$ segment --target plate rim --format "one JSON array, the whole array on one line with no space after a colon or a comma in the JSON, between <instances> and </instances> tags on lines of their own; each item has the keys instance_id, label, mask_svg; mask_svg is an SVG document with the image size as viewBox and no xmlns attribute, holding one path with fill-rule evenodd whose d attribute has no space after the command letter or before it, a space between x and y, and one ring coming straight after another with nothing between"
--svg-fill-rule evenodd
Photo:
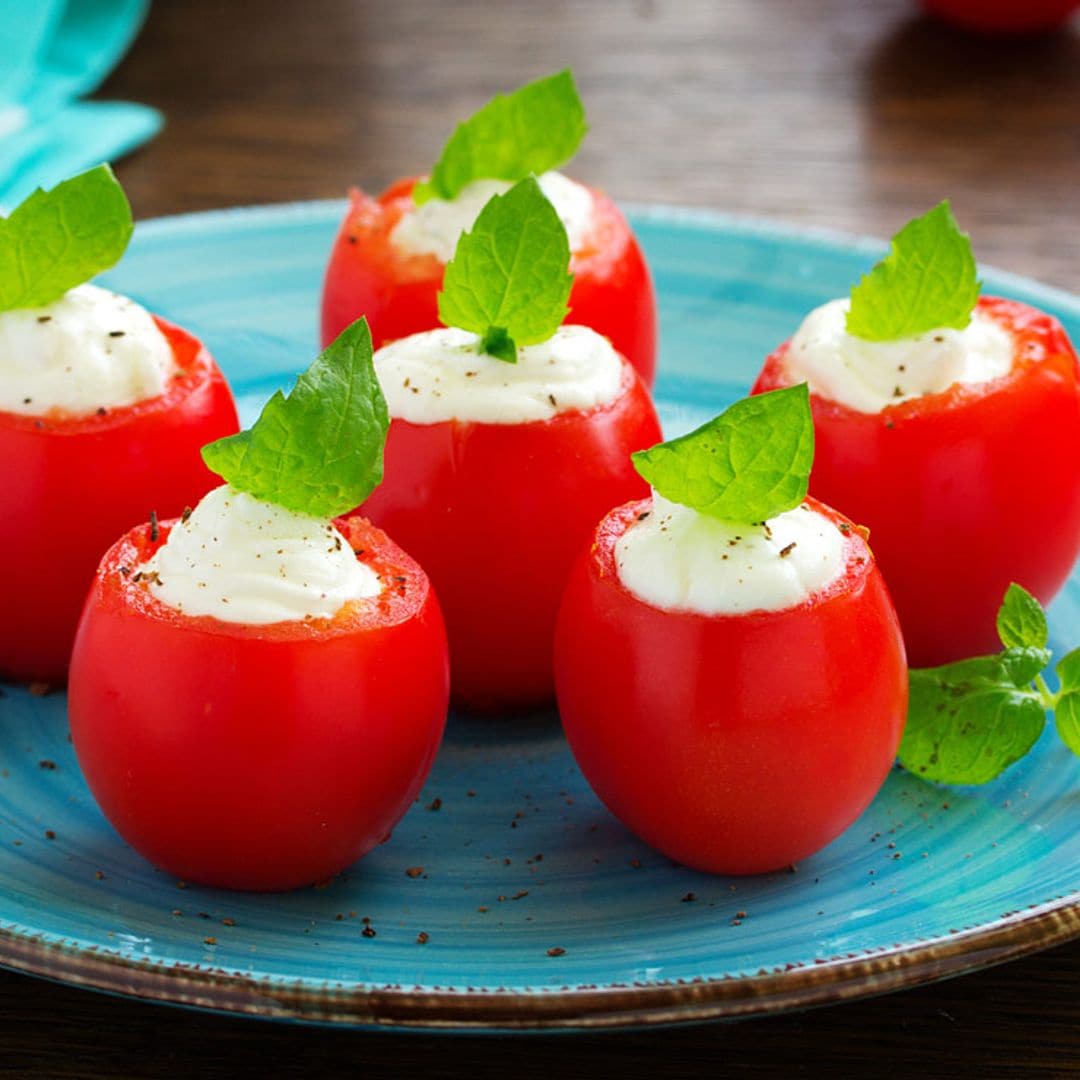
<instances>
[{"instance_id":1,"label":"plate rim","mask_svg":"<svg viewBox=\"0 0 1080 1080\"><path fill-rule=\"evenodd\" d=\"M601 1030L751 1017L869 997L983 969L1080 938L1080 889L1061 897L927 939L741 975L521 990L335 984L252 975L207 965L147 961L12 925L0 926L0 967L76 986L146 1000L237 1015L371 1029L485 1031ZM729 214L703 207L622 202L631 220L684 229L718 231L805 244L812 247L881 253L887 241L824 227L791 224L763 217ZM289 219L320 222L343 213L348 200L322 199L236 206L155 217L138 222L135 236L159 237L217 223L248 228ZM1080 318L1080 296L1030 278L980 264L980 271L1005 288L1015 288Z\"/></svg>"},{"instance_id":2,"label":"plate rim","mask_svg":"<svg viewBox=\"0 0 1080 1080\"><path fill-rule=\"evenodd\" d=\"M913 947L900 945L739 976L531 990L456 990L395 985L305 986L305 980L277 981L211 966L139 961L119 953L49 941L0 928L0 966L77 987L223 1014L365 1029L488 1032L597 1031L748 1018L822 1006L881 995L996 966L1080 938L1080 901L1069 896L1004 916L994 922L932 938Z\"/></svg>"}]
</instances>

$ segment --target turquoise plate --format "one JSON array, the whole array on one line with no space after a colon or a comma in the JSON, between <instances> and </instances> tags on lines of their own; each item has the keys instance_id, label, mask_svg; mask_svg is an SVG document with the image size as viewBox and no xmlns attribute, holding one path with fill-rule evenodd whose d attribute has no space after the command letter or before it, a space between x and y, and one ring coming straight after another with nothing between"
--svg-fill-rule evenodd
<instances>
[{"instance_id":1,"label":"turquoise plate","mask_svg":"<svg viewBox=\"0 0 1080 1080\"><path fill-rule=\"evenodd\" d=\"M553 715L494 725L455 716L425 791L389 841L328 886L281 896L256 896L185 887L140 859L107 825L86 790L68 739L64 697L6 688L0 703L0 964L65 982L189 1006L344 1025L466 1029L595 1028L744 1016L877 993L992 964L1080 935L1080 765L1049 732L1031 756L984 789L945 790L895 771L872 806L843 837L790 872L751 879L710 877L681 868L639 843L606 812L582 780ZM882 246L697 213L655 209L636 212L634 222L655 271L661 301L663 353L658 395L668 432L685 430L744 393L767 351L794 329L804 311L847 289ZM265 397L313 358L321 271L344 205L323 203L214 213L143 223L123 264L106 281L203 336L232 381L249 421ZM1080 341L1080 301L1029 282L987 271L986 285L1056 312ZM1050 612L1055 647L1080 642L1080 577L1075 577Z\"/></svg>"}]
</instances>

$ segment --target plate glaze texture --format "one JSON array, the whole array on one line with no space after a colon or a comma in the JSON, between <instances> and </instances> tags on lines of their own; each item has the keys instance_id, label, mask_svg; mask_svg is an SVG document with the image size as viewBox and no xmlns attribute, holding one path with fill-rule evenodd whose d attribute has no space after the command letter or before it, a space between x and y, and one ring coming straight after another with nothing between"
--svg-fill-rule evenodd
<instances>
[{"instance_id":1,"label":"plate glaze texture","mask_svg":"<svg viewBox=\"0 0 1080 1080\"><path fill-rule=\"evenodd\" d=\"M981 789L937 789L896 770L863 818L828 848L786 872L750 879L710 877L679 867L640 843L603 809L576 768L554 713L495 723L453 715L429 783L390 841L326 886L278 896L234 894L179 883L142 860L108 827L84 785L69 742L63 694L39 697L9 686L0 699L0 964L79 985L196 1007L333 1024L478 1030L583 1029L747 1016L877 993L985 966L1080 935L1080 764L1048 730L1035 753ZM662 359L657 395L668 435L686 431L745 393L764 356L817 304L846 291L883 245L685 211L639 208L632 219L654 269L661 305ZM344 205L318 203L187 216L142 224L121 267L104 280L203 337L233 383L245 421L315 355L318 298L324 262ZM1080 340L1080 301L1028 281L987 271L985 286L1054 311ZM1054 648L1080 643L1080 578L1074 577L1050 612Z\"/></svg>"}]
</instances>

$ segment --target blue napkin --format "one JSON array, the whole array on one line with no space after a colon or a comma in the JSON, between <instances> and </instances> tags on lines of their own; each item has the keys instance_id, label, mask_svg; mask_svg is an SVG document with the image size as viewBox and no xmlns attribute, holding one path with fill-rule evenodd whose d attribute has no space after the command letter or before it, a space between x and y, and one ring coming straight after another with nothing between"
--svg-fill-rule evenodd
<instances>
[{"instance_id":1,"label":"blue napkin","mask_svg":"<svg viewBox=\"0 0 1080 1080\"><path fill-rule=\"evenodd\" d=\"M78 98L95 90L129 48L146 16L150 0L0 0L0 117L0 207L12 208L37 186L49 187L75 172L123 155L155 135L164 123L160 112L147 106L123 102L79 102Z\"/></svg>"}]
</instances>

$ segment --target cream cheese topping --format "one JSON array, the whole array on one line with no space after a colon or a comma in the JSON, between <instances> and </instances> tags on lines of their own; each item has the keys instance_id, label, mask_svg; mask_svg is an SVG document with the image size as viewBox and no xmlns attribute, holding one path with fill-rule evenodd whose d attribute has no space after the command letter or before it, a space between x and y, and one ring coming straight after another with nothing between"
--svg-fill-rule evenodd
<instances>
[{"instance_id":1,"label":"cream cheese topping","mask_svg":"<svg viewBox=\"0 0 1080 1080\"><path fill-rule=\"evenodd\" d=\"M452 420L507 424L549 419L562 412L588 409L615 401L623 388L623 361L605 337L584 326L563 326L547 342L519 348L517 363L509 363L479 352L480 336L448 327L414 335L389 344L376 352L373 362L392 417L422 425Z\"/></svg>"},{"instance_id":2,"label":"cream cheese topping","mask_svg":"<svg viewBox=\"0 0 1080 1080\"><path fill-rule=\"evenodd\" d=\"M943 328L897 341L877 342L863 340L847 333L845 322L850 303L846 298L831 301L809 313L791 341L785 360L792 382L807 381L813 393L863 413L878 413L886 406L944 390L953 385L987 382L1011 371L1015 343L1008 332L976 309L968 326L961 330Z\"/></svg>"},{"instance_id":3,"label":"cream cheese topping","mask_svg":"<svg viewBox=\"0 0 1080 1080\"><path fill-rule=\"evenodd\" d=\"M656 608L710 615L734 615L754 611L778 611L800 604L841 576L845 565L844 537L835 523L805 505L778 515L764 524L748 525L719 520L668 500L654 491L650 514L632 524L615 544L615 560L619 579L630 592Z\"/></svg>"},{"instance_id":4,"label":"cream cheese topping","mask_svg":"<svg viewBox=\"0 0 1080 1080\"><path fill-rule=\"evenodd\" d=\"M90 283L74 287L54 303L38 308L0 312L0 410L27 416L42 416L56 408L74 416L90 415L100 409L127 406L161 395L177 368L171 347L146 310L132 300Z\"/></svg>"},{"instance_id":5,"label":"cream cheese topping","mask_svg":"<svg viewBox=\"0 0 1080 1080\"><path fill-rule=\"evenodd\" d=\"M149 589L158 600L187 615L209 615L224 621L256 625L318 617L332 617L349 601L373 598L383 589L377 573L358 560L345 538L331 523L288 510L223 485L206 495L191 514L174 526L166 541L141 570L150 580Z\"/></svg>"},{"instance_id":6,"label":"cream cheese topping","mask_svg":"<svg viewBox=\"0 0 1080 1080\"><path fill-rule=\"evenodd\" d=\"M471 229L480 212L493 195L504 193L514 186L512 182L492 179L481 179L468 184L452 200L432 199L404 215L396 225L391 235L392 242L402 251L417 255L432 254L444 263L451 261L461 234ZM541 190L552 204L566 228L571 252L580 249L592 226L593 198L588 188L555 171L548 171L537 178Z\"/></svg>"}]
</instances>

